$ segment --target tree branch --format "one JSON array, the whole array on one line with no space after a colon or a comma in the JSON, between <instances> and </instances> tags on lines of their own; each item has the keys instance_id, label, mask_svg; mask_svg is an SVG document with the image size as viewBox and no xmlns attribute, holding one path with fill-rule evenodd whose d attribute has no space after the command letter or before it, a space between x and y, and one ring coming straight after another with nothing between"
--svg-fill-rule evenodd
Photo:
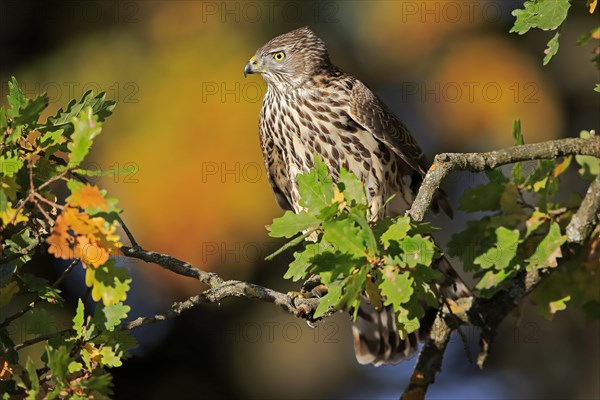
<instances>
[{"instance_id":1,"label":"tree branch","mask_svg":"<svg viewBox=\"0 0 600 400\"><path fill-rule=\"evenodd\" d=\"M535 270L521 271L512 279L507 289L499 292L490 299L480 298L466 298L450 304L450 311L445 306L435 319L430 336L423 348L408 386L403 395L403 399L422 399L441 367L443 356L453 330L463 324L473 325L482 328L482 350L477 363L482 365L485 360L489 346L499 325L505 318L535 287L550 272ZM137 243L133 235L121 219L122 226L133 247L124 246L120 249L125 256L156 264L174 273L197 280L209 286L207 290L184 301L173 304L166 312L147 317L141 317L121 325L121 329L130 330L151 323L175 317L187 310L202 304L217 303L229 297L241 297L275 304L291 314L312 321L312 311L319 305L319 298L298 298L292 304L288 295L256 284L234 280L225 280L215 273L201 270L186 262L167 255L145 250ZM447 153L438 155L425 177L416 198L407 214L417 221L421 221L429 207L435 192L444 178L452 171L458 170L476 172L488 170L504 165L528 160L549 159L576 154L600 157L600 138L593 136L588 139L565 139L515 147L484 153ZM567 243L584 244L600 219L600 176L590 186L579 208L567 228ZM67 330L26 341L5 351L17 350L59 334L63 334ZM4 256L4 262L18 255ZM330 316L331 312L321 318Z\"/></svg>"},{"instance_id":2,"label":"tree branch","mask_svg":"<svg viewBox=\"0 0 600 400\"><path fill-rule=\"evenodd\" d=\"M490 299L480 298L459 300L455 307L447 313L439 313L434 323L434 327L420 355L409 384L402 396L402 400L423 399L436 374L441 368L443 357L452 329L447 321L448 317L456 318L462 323L480 327L482 331L481 338L481 351L477 362L480 368L486 360L490 345L494 338L497 328L506 317L551 271L542 271L535 269L529 271L522 271L515 276L510 283L508 289L499 292ZM476 172L494 169L499 166L524 161L540 159L553 159L558 157L578 154L600 157L600 137L592 136L587 139L563 139L528 145L523 145L485 153L446 153L438 155L423 181L416 198L407 214L417 221L422 220L431 203L434 194L441 182L451 171L458 170ZM567 242L581 244L586 241L600 218L600 175L590 186L578 210L567 227Z\"/></svg>"},{"instance_id":3,"label":"tree branch","mask_svg":"<svg viewBox=\"0 0 600 400\"><path fill-rule=\"evenodd\" d=\"M595 136L588 138L564 139L524 145L483 153L443 153L436 156L432 165L424 178L418 193L410 209L406 212L414 220L421 221L429 208L435 192L439 187L442 180L451 172L457 170L475 172L480 172L493 169L499 166L525 161L544 159L554 159L558 157L572 155L588 155L600 158L600 137Z\"/></svg>"},{"instance_id":4,"label":"tree branch","mask_svg":"<svg viewBox=\"0 0 600 400\"><path fill-rule=\"evenodd\" d=\"M583 244L586 239L597 224L600 219L600 176L599 174L589 187L585 196L578 210L571 220L566 229L567 238L568 242L572 243Z\"/></svg>"},{"instance_id":5,"label":"tree branch","mask_svg":"<svg viewBox=\"0 0 600 400\"><path fill-rule=\"evenodd\" d=\"M452 332L461 324L473 325L482 328L482 351L478 358L478 364L482 366L498 326L505 318L536 286L549 272L534 270L520 272L510 283L508 289L498 293L490 299L480 298L461 299L452 305L450 310L444 309L436 318L429 338L425 344L411 378L410 383L403 395L403 399L423 398L441 367L444 353ZM200 270L188 263L166 255L145 250L138 245L132 235L127 234L134 247L121 248L124 255L156 264L175 273L198 280L210 286L208 290L185 301L176 303L164 313L148 317L142 317L122 325L121 329L133 329L151 323L161 321L178 316L184 311L202 304L215 303L230 297L245 297L275 304L291 314L311 320L311 312L320 304L318 299L297 299L294 307L286 294L254 284L235 280L224 280L217 274ZM588 139L567 139L520 146L484 153L447 153L436 156L434 163L425 177L416 199L408 213L414 220L421 221L430 205L434 194L441 182L451 171L458 170L477 172L493 169L499 166L528 160L551 159L574 154L600 156L600 139L594 136ZM583 243L589 236L598 220L598 213L600 209L600 177L591 186L570 225L568 243Z\"/></svg>"},{"instance_id":6,"label":"tree branch","mask_svg":"<svg viewBox=\"0 0 600 400\"><path fill-rule=\"evenodd\" d=\"M274 304L293 315L313 321L310 311L316 309L320 300L316 298L297 298L292 305L288 295L256 284L234 280L224 280L217 274L200 270L188 263L170 256L145 250L138 246L138 248L125 247L121 248L124 255L158 265L177 274L196 279L210 286L211 288L182 302L176 303L166 312L149 317L141 317L122 326L123 329L133 329L146 324L165 320L179 315L186 310L202 304L211 303L217 303L229 297L244 297Z\"/></svg>"},{"instance_id":7,"label":"tree branch","mask_svg":"<svg viewBox=\"0 0 600 400\"><path fill-rule=\"evenodd\" d=\"M10 324L13 321L17 319L35 307L38 303L42 301L42 297L37 296L35 300L19 311L12 315L7 317L0 325L0 329L4 328ZM51 288L54 289L58 288L58 287L66 277L71 270L79 263L80 259L74 259L71 263L64 271L58 279L52 284Z\"/></svg>"}]
</instances>

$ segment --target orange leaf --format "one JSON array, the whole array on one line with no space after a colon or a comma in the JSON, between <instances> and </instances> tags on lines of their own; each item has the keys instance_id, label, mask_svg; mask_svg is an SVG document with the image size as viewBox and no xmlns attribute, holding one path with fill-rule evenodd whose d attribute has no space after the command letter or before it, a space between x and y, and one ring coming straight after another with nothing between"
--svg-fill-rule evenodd
<instances>
[{"instance_id":1,"label":"orange leaf","mask_svg":"<svg viewBox=\"0 0 600 400\"><path fill-rule=\"evenodd\" d=\"M90 218L88 214L73 207L66 207L62 214L57 217L53 231L47 241L50 246L49 253L58 258L69 259L80 258L84 264L96 269L106 263L113 249L121 248L120 237L115 234L117 226L101 217Z\"/></svg>"},{"instance_id":2,"label":"orange leaf","mask_svg":"<svg viewBox=\"0 0 600 400\"><path fill-rule=\"evenodd\" d=\"M90 238L86 236L77 236L77 244L75 248L75 253L81 260L84 264L95 268L99 267L108 261L110 253L108 249L97 242L90 241Z\"/></svg>"},{"instance_id":3,"label":"orange leaf","mask_svg":"<svg viewBox=\"0 0 600 400\"><path fill-rule=\"evenodd\" d=\"M6 381L10 379L12 374L12 371L9 365L8 361L0 357L0 381Z\"/></svg>"},{"instance_id":4,"label":"orange leaf","mask_svg":"<svg viewBox=\"0 0 600 400\"><path fill-rule=\"evenodd\" d=\"M572 156L567 156L569 157L565 157L563 161L555 167L551 176L555 179L565 171L569 166L571 162Z\"/></svg>"},{"instance_id":5,"label":"orange leaf","mask_svg":"<svg viewBox=\"0 0 600 400\"><path fill-rule=\"evenodd\" d=\"M69 204L74 207L80 207L86 209L89 207L99 207L106 211L107 208L106 203L104 198L99 188L95 185L86 184L79 190L72 193L68 200Z\"/></svg>"}]
</instances>

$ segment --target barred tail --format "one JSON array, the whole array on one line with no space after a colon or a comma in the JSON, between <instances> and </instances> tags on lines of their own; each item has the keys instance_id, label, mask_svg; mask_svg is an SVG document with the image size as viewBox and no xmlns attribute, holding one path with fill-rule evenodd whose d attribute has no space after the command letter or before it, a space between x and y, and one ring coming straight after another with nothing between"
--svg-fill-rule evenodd
<instances>
[{"instance_id":1,"label":"barred tail","mask_svg":"<svg viewBox=\"0 0 600 400\"><path fill-rule=\"evenodd\" d=\"M360 304L356 320L353 325L354 348L357 361L362 364L373 364L377 366L388 364L396 364L414 355L418 349L418 344L428 336L437 312L434 308L426 309L425 317L421 318L419 330L408 335L405 339L401 339L398 333L395 314L392 308L388 306L378 311L373 307L365 296ZM442 296L454 300L465 297L473 296L471 292L454 270L446 258L442 257L434 266L445 275L436 285Z\"/></svg>"}]
</instances>

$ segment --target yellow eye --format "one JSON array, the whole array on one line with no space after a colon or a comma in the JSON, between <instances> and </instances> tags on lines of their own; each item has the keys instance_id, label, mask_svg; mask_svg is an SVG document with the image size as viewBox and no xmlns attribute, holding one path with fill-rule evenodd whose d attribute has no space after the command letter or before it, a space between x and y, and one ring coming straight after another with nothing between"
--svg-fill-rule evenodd
<instances>
[{"instance_id":1,"label":"yellow eye","mask_svg":"<svg viewBox=\"0 0 600 400\"><path fill-rule=\"evenodd\" d=\"M283 61L285 57L285 53L283 51L279 51L281 52L278 52L273 55L273 59L277 61Z\"/></svg>"}]
</instances>

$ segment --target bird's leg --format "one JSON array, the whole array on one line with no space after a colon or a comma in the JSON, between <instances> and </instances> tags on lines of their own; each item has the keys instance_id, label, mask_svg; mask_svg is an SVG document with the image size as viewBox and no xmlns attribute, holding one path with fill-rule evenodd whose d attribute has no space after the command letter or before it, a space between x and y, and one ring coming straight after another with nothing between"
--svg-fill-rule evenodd
<instances>
[{"instance_id":1,"label":"bird's leg","mask_svg":"<svg viewBox=\"0 0 600 400\"><path fill-rule=\"evenodd\" d=\"M319 275L313 274L304 282L299 292L297 291L291 291L287 293L287 298L288 302L291 306L295 307L295 299L300 298L320 298L327 294L327 287L321 283Z\"/></svg>"}]
</instances>

